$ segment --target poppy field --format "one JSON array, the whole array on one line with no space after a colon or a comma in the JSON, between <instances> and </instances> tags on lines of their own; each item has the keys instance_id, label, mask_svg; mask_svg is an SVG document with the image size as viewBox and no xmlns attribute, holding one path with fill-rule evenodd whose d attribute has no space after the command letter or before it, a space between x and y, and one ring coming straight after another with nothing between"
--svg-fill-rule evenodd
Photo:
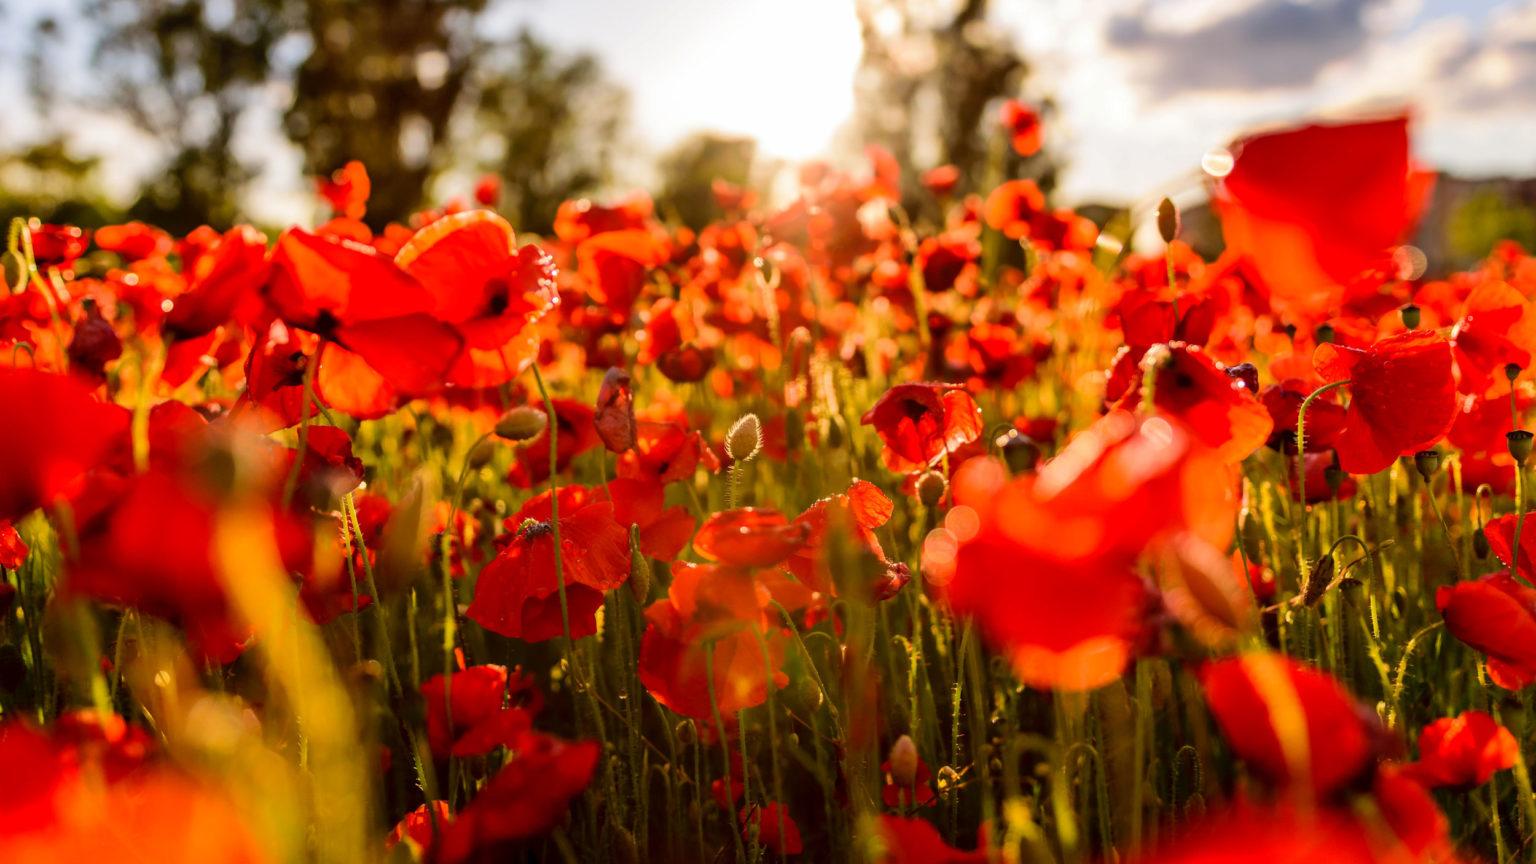
<instances>
[{"instance_id":1,"label":"poppy field","mask_svg":"<svg viewBox=\"0 0 1536 864\"><path fill-rule=\"evenodd\" d=\"M1529 525L1536 259L1507 242L1467 272L1442 273L1408 242L1435 179L1410 158L1410 119L1391 115L1264 130L1208 155L1203 176L1226 248L1208 261L1185 240L1180 209L1167 199L1098 221L1054 203L1034 178L997 176L976 188L946 165L913 175L876 147L858 168L805 164L789 200L717 181L715 221L696 231L667 218L646 194L564 202L548 237L523 233L497 213L496 178L403 224L368 227L369 172L356 161L315 184L327 218L268 234L246 225L203 227L180 237L141 222L88 228L19 220L9 227L0 327L0 862L889 862L1503 862L1536 860L1536 807L1526 753L1536 754L1536 524ZM1012 101L987 126L1000 151L1040 148L1040 116Z\"/></svg>"}]
</instances>

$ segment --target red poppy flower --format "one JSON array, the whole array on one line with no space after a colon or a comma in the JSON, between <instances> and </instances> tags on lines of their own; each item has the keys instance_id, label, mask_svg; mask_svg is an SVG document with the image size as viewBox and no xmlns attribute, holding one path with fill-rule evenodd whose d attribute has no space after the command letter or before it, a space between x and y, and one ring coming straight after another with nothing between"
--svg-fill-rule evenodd
<instances>
[{"instance_id":1,"label":"red poppy flower","mask_svg":"<svg viewBox=\"0 0 1536 864\"><path fill-rule=\"evenodd\" d=\"M1348 500L1358 491L1358 485L1354 478L1347 474L1337 478L1338 485L1336 490L1330 481L1329 469L1334 466L1335 456L1331 451L1315 452L1308 446L1303 465L1305 502L1311 504L1334 500ZM1286 478L1288 492L1293 500L1302 500L1302 490L1298 489L1296 471L1288 468Z\"/></svg>"},{"instance_id":2,"label":"red poppy flower","mask_svg":"<svg viewBox=\"0 0 1536 864\"><path fill-rule=\"evenodd\" d=\"M1041 149L1043 126L1039 113L1032 107L1020 101L1011 99L1005 101L1001 108L999 117L1005 132L1009 135L1012 148L1020 157L1030 157Z\"/></svg>"},{"instance_id":3,"label":"red poppy flower","mask_svg":"<svg viewBox=\"0 0 1536 864\"><path fill-rule=\"evenodd\" d=\"M692 477L700 464L711 472L719 470L719 460L700 434L679 423L647 421L638 421L636 445L633 449L621 455L617 461L616 471L619 477L642 479L665 484Z\"/></svg>"},{"instance_id":4,"label":"red poppy flower","mask_svg":"<svg viewBox=\"0 0 1536 864\"><path fill-rule=\"evenodd\" d=\"M1350 473L1373 474L1386 468L1398 457L1431 448L1450 430L1456 418L1457 408L1450 345L1443 337L1428 331L1409 331L1382 339L1364 350L1329 344L1319 345L1313 357L1320 375L1330 381L1349 379L1350 400L1344 425L1336 445L1342 469Z\"/></svg>"},{"instance_id":5,"label":"red poppy flower","mask_svg":"<svg viewBox=\"0 0 1536 864\"><path fill-rule=\"evenodd\" d=\"M98 247L104 250L117 253L127 260L134 260L167 255L174 247L173 241L166 232L142 222L136 221L123 224L103 226L95 231L95 240Z\"/></svg>"},{"instance_id":6,"label":"red poppy flower","mask_svg":"<svg viewBox=\"0 0 1536 864\"><path fill-rule=\"evenodd\" d=\"M874 484L856 478L846 492L817 500L793 521L805 529L803 542L786 564L801 582L824 594L831 595L835 592L825 558L829 529L833 527L850 531L863 547L887 568L894 566L886 557L874 530L888 523L894 511L894 503Z\"/></svg>"},{"instance_id":7,"label":"red poppy flower","mask_svg":"<svg viewBox=\"0 0 1536 864\"><path fill-rule=\"evenodd\" d=\"M29 548L10 520L0 520L0 569L18 570L24 563L29 552Z\"/></svg>"},{"instance_id":8,"label":"red poppy flower","mask_svg":"<svg viewBox=\"0 0 1536 864\"><path fill-rule=\"evenodd\" d=\"M1455 861L1446 853L1429 860L1422 857L1427 848L1415 848L1403 834L1396 816L1407 802L1399 799L1414 795L1414 789L1395 786L1389 792L1399 809L1391 811L1378 799L1386 825L1369 823L1340 808L1300 808L1289 805L1243 805L1212 813L1168 842L1160 843L1156 851L1130 857L1131 864L1225 864L1242 861L1260 861L1275 864L1307 864L1318 860L1335 864L1408 864L1424 860ZM1428 824L1433 829L1435 819L1444 822L1433 802L1418 788L1411 813L1432 819ZM1426 823L1420 823L1407 828L1422 828Z\"/></svg>"},{"instance_id":9,"label":"red poppy flower","mask_svg":"<svg viewBox=\"0 0 1536 864\"><path fill-rule=\"evenodd\" d=\"M1451 333L1461 392L1482 396L1497 379L1502 381L1504 365L1512 363L1524 369L1530 365L1531 355L1529 348L1536 343L1536 320L1528 320L1525 314L1526 298L1519 290L1504 282L1488 282L1475 287L1467 298L1463 316L1456 324Z\"/></svg>"},{"instance_id":10,"label":"red poppy flower","mask_svg":"<svg viewBox=\"0 0 1536 864\"><path fill-rule=\"evenodd\" d=\"M1208 705L1229 746L1256 772L1277 785L1305 784L1321 797L1346 786L1375 767L1374 729L1365 720L1369 715L1332 676L1279 655L1253 654L1208 663L1200 673Z\"/></svg>"},{"instance_id":11,"label":"red poppy flower","mask_svg":"<svg viewBox=\"0 0 1536 864\"><path fill-rule=\"evenodd\" d=\"M972 231L954 231L937 236L925 238L920 244L913 263L922 275L925 289L929 291L940 292L949 290L957 285L967 273L974 271L974 265L981 255L981 244Z\"/></svg>"},{"instance_id":12,"label":"red poppy flower","mask_svg":"<svg viewBox=\"0 0 1536 864\"><path fill-rule=\"evenodd\" d=\"M465 387L494 387L518 377L537 356L539 336L535 325L559 303L554 259L536 244L516 247L514 230L503 218L487 210L473 210L444 217L417 231L395 256L395 264L418 281L434 297L433 317L456 328L463 338L464 348L448 372L446 383Z\"/></svg>"},{"instance_id":13,"label":"red poppy flower","mask_svg":"<svg viewBox=\"0 0 1536 864\"><path fill-rule=\"evenodd\" d=\"M371 193L371 183L365 167L360 161L352 160L331 174L329 178L318 178L316 184L318 193L330 206L335 213L348 219L357 220L362 218L366 210L367 201Z\"/></svg>"},{"instance_id":14,"label":"red poppy flower","mask_svg":"<svg viewBox=\"0 0 1536 864\"><path fill-rule=\"evenodd\" d=\"M659 483L637 479L620 477L607 483L605 489L613 504L613 518L621 527L638 526L641 552L649 558L669 561L674 560L694 534L696 521L686 507L679 505L667 508L664 502L664 489Z\"/></svg>"},{"instance_id":15,"label":"red poppy flower","mask_svg":"<svg viewBox=\"0 0 1536 864\"><path fill-rule=\"evenodd\" d=\"M572 802L590 783L603 747L596 741L571 742L537 732L525 732L514 745L512 758L477 794L440 836L434 850L434 860L447 864L494 859L499 846L542 836L557 827Z\"/></svg>"},{"instance_id":16,"label":"red poppy flower","mask_svg":"<svg viewBox=\"0 0 1536 864\"><path fill-rule=\"evenodd\" d=\"M597 304L606 308L616 322L627 321L636 300L643 292L650 269L665 262L665 249L649 232L641 230L609 231L595 235L582 242L577 248L579 271L585 281L587 295Z\"/></svg>"},{"instance_id":17,"label":"red poppy flower","mask_svg":"<svg viewBox=\"0 0 1536 864\"><path fill-rule=\"evenodd\" d=\"M935 383L915 383L894 385L864 415L861 422L874 427L884 446L882 453L886 467L895 472L919 471L939 464L945 456L981 436L982 412L964 388Z\"/></svg>"},{"instance_id":18,"label":"red poppy flower","mask_svg":"<svg viewBox=\"0 0 1536 864\"><path fill-rule=\"evenodd\" d=\"M425 395L441 388L465 342L456 330L432 316L437 302L423 285L385 256L361 244L324 238L291 228L280 237L274 249L266 296L279 316L289 324L322 336L324 343L316 373L315 389L325 403L364 419L392 412L398 398Z\"/></svg>"},{"instance_id":19,"label":"red poppy flower","mask_svg":"<svg viewBox=\"0 0 1536 864\"><path fill-rule=\"evenodd\" d=\"M502 196L503 186L501 178L494 174L485 174L480 177L475 186L473 194L476 202L485 207L496 207L499 203Z\"/></svg>"},{"instance_id":20,"label":"red poppy flower","mask_svg":"<svg viewBox=\"0 0 1536 864\"><path fill-rule=\"evenodd\" d=\"M1514 767L1519 759L1519 745L1511 732L1483 711L1465 711L1459 717L1438 719L1423 727L1419 737L1419 760L1402 768L1403 773L1430 788L1447 786L1465 789L1486 784L1494 773Z\"/></svg>"},{"instance_id":21,"label":"red poppy flower","mask_svg":"<svg viewBox=\"0 0 1536 864\"><path fill-rule=\"evenodd\" d=\"M1414 222L1415 210L1427 188L1421 179L1411 177L1406 116L1400 116L1376 121L1308 126L1251 136L1232 145L1236 158L1229 174L1218 183L1215 199L1228 249L1248 260L1275 300L1301 314L1316 317L1339 306L1345 289L1366 270L1391 268L1390 253Z\"/></svg>"},{"instance_id":22,"label":"red poppy flower","mask_svg":"<svg viewBox=\"0 0 1536 864\"><path fill-rule=\"evenodd\" d=\"M1297 430L1300 406L1315 388L1302 380L1293 378L1265 387L1259 394L1260 400L1272 418L1273 430L1269 443L1273 447L1283 447L1287 441L1293 443ZM1335 401L1335 390L1318 397L1308 406L1305 429L1307 452L1332 449L1347 420L1347 410Z\"/></svg>"},{"instance_id":23,"label":"red poppy flower","mask_svg":"<svg viewBox=\"0 0 1536 864\"><path fill-rule=\"evenodd\" d=\"M1115 408L1132 411L1140 405L1145 375L1144 366L1155 361L1157 369L1154 379L1154 403L1158 410L1176 417L1206 445L1217 449L1228 463L1240 462L1264 445L1274 427L1271 415L1239 379L1235 379L1222 369L1202 350L1184 343L1167 343L1165 352L1152 347L1134 364L1130 362L1135 352L1124 348L1116 362L1105 397L1112 398L1119 393Z\"/></svg>"},{"instance_id":24,"label":"red poppy flower","mask_svg":"<svg viewBox=\"0 0 1536 864\"><path fill-rule=\"evenodd\" d=\"M702 557L729 565L750 568L769 567L784 561L803 546L810 530L807 525L791 522L781 513L775 510L748 507L711 514L700 527L694 539L694 549Z\"/></svg>"},{"instance_id":25,"label":"red poppy flower","mask_svg":"<svg viewBox=\"0 0 1536 864\"><path fill-rule=\"evenodd\" d=\"M1007 469L992 459L971 459L956 472L952 492L956 505L945 518L945 527L931 532L924 544L923 567L929 581L939 586L953 610L975 617L985 637L1008 657L1021 681L1040 688L1091 689L1117 678L1146 631L1150 597L1136 567L1140 555L1164 539L1186 534L1188 542L1224 548L1230 539L1234 508L1227 470L1215 452L1201 446L1190 433L1160 417L1142 419L1117 411L1083 432L1035 474L1009 479Z\"/></svg>"},{"instance_id":26,"label":"red poppy flower","mask_svg":"<svg viewBox=\"0 0 1536 864\"><path fill-rule=\"evenodd\" d=\"M786 637L775 623L780 616L770 605L771 595L747 569L720 565L699 565L680 562L673 565L673 579L666 596L646 608L647 628L642 641L639 663L639 680L658 702L677 713L702 720L712 717L716 705L723 715L733 716L740 710L762 704L767 698L767 675L773 675L775 689L788 685L788 678L781 669Z\"/></svg>"},{"instance_id":27,"label":"red poppy flower","mask_svg":"<svg viewBox=\"0 0 1536 864\"><path fill-rule=\"evenodd\" d=\"M931 822L921 818L907 818L890 815L881 815L879 825L879 831L884 842L885 853L879 864L986 864L993 859L983 841L982 847L972 851L959 850L948 845Z\"/></svg>"},{"instance_id":28,"label":"red poppy flower","mask_svg":"<svg viewBox=\"0 0 1536 864\"><path fill-rule=\"evenodd\" d=\"M529 501L506 522L505 544L494 560L481 571L466 616L490 631L531 642L545 641L563 633L555 571L550 492L544 492ZM596 633L595 612L603 605L604 593L625 583L631 570L627 531L613 520L613 505L602 498L602 493L578 485L559 488L559 516L563 545L562 564L572 639Z\"/></svg>"},{"instance_id":29,"label":"red poppy flower","mask_svg":"<svg viewBox=\"0 0 1536 864\"><path fill-rule=\"evenodd\" d=\"M1487 655L1488 676L1497 686L1518 691L1536 680L1536 591L1501 572L1478 579L1439 588L1436 594L1436 604L1445 621L1447 630L1460 641ZM1522 542L1522 559L1526 558L1526 543Z\"/></svg>"},{"instance_id":30,"label":"red poppy flower","mask_svg":"<svg viewBox=\"0 0 1536 864\"><path fill-rule=\"evenodd\" d=\"M504 666L480 665L458 671L452 677L451 688L445 675L436 675L422 683L420 690L426 707L426 722L429 742L436 757L483 755L498 746L511 746L521 734L531 728L532 716L541 705L541 698L531 677L515 671L510 675Z\"/></svg>"},{"instance_id":31,"label":"red poppy flower","mask_svg":"<svg viewBox=\"0 0 1536 864\"><path fill-rule=\"evenodd\" d=\"M988 225L1013 240L1019 240L1030 236L1036 220L1046 212L1045 196L1033 180L1012 180L999 186L987 197L984 209L985 219Z\"/></svg>"},{"instance_id":32,"label":"red poppy flower","mask_svg":"<svg viewBox=\"0 0 1536 864\"><path fill-rule=\"evenodd\" d=\"M560 240L573 246L596 234L642 228L647 226L654 209L651 199L643 193L634 193L611 205L599 205L587 199L574 199L563 202L558 209L553 227Z\"/></svg>"},{"instance_id":33,"label":"red poppy flower","mask_svg":"<svg viewBox=\"0 0 1536 864\"><path fill-rule=\"evenodd\" d=\"M749 840L754 832L769 852L781 856L800 854L803 850L803 840L798 826L788 812L788 806L779 802L770 801L760 806L755 805L749 809L744 807L739 815L743 838Z\"/></svg>"},{"instance_id":34,"label":"red poppy flower","mask_svg":"<svg viewBox=\"0 0 1536 864\"><path fill-rule=\"evenodd\" d=\"M424 852L431 849L435 837L447 828L452 819L448 801L436 800L422 805L402 818L385 838L385 850L390 850L403 841L409 841L415 848Z\"/></svg>"},{"instance_id":35,"label":"red poppy flower","mask_svg":"<svg viewBox=\"0 0 1536 864\"><path fill-rule=\"evenodd\" d=\"M84 739L63 729L50 737L19 722L0 723L0 763L7 766L9 781L0 786L0 860L11 862L81 861L156 861L165 864L259 864L269 860L251 827L234 806L212 790L162 764L143 764L142 754L132 761L132 770L114 764L125 747L143 748L143 735L113 716L108 724L94 723Z\"/></svg>"},{"instance_id":36,"label":"red poppy flower","mask_svg":"<svg viewBox=\"0 0 1536 864\"><path fill-rule=\"evenodd\" d=\"M33 219L28 226L34 260L40 268L55 266L64 267L72 263L86 253L90 243L90 231L71 225L42 224Z\"/></svg>"},{"instance_id":37,"label":"red poppy flower","mask_svg":"<svg viewBox=\"0 0 1536 864\"><path fill-rule=\"evenodd\" d=\"M260 289L268 277L266 237L249 226L236 226L205 247L183 253L183 275L187 282L187 289L174 299L162 325L165 331L181 339L188 339L205 334L230 321L248 325L253 324L261 313Z\"/></svg>"},{"instance_id":38,"label":"red poppy flower","mask_svg":"<svg viewBox=\"0 0 1536 864\"><path fill-rule=\"evenodd\" d=\"M933 195L941 198L952 194L960 179L960 173L958 168L951 164L938 166L923 173L920 179L923 186Z\"/></svg>"},{"instance_id":39,"label":"red poppy flower","mask_svg":"<svg viewBox=\"0 0 1536 864\"><path fill-rule=\"evenodd\" d=\"M0 405L6 406L10 416L0 427L0 520L15 520L69 492L72 482L102 459L127 426L127 414L119 408L94 400L85 386L71 378L26 369L0 368Z\"/></svg>"}]
</instances>

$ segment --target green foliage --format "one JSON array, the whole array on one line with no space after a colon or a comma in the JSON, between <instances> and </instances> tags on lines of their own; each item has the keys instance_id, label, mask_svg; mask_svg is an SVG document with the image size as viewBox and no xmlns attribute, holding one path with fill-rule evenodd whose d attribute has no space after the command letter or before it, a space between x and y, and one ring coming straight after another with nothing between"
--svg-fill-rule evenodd
<instances>
[{"instance_id":1,"label":"green foliage","mask_svg":"<svg viewBox=\"0 0 1536 864\"><path fill-rule=\"evenodd\" d=\"M1469 196L1450 216L1447 227L1447 249L1452 259L1459 262L1474 261L1487 255L1496 243L1503 240L1514 240L1527 250L1536 249L1536 212L1531 206L1513 201L1509 197L1493 189L1486 189Z\"/></svg>"}]
</instances>

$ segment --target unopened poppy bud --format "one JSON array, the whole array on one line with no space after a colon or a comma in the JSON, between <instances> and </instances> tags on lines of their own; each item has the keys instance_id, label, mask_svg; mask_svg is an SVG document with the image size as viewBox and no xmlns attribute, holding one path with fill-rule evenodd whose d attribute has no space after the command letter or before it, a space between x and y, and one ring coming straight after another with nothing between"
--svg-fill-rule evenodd
<instances>
[{"instance_id":1,"label":"unopened poppy bud","mask_svg":"<svg viewBox=\"0 0 1536 864\"><path fill-rule=\"evenodd\" d=\"M760 256L754 259L754 264L760 272L764 281L768 283L773 283L777 275L775 267L771 260Z\"/></svg>"},{"instance_id":2,"label":"unopened poppy bud","mask_svg":"<svg viewBox=\"0 0 1536 864\"><path fill-rule=\"evenodd\" d=\"M1474 531L1473 538L1473 550L1478 559L1486 559L1490 553L1491 549L1486 533L1481 526Z\"/></svg>"},{"instance_id":3,"label":"unopened poppy bud","mask_svg":"<svg viewBox=\"0 0 1536 864\"><path fill-rule=\"evenodd\" d=\"M1319 559L1313 566L1303 587L1302 599L1305 606L1312 606L1320 599L1332 580L1334 569L1334 560L1330 554Z\"/></svg>"},{"instance_id":4,"label":"unopened poppy bud","mask_svg":"<svg viewBox=\"0 0 1536 864\"><path fill-rule=\"evenodd\" d=\"M1226 368L1226 374L1230 377L1241 382L1250 393L1257 394L1259 389L1258 371L1255 365L1251 363L1246 362Z\"/></svg>"},{"instance_id":5,"label":"unopened poppy bud","mask_svg":"<svg viewBox=\"0 0 1536 864\"><path fill-rule=\"evenodd\" d=\"M1522 367L1515 363L1506 363L1504 370L1507 379L1511 384L1516 380L1523 370Z\"/></svg>"},{"instance_id":6,"label":"unopened poppy bud","mask_svg":"<svg viewBox=\"0 0 1536 864\"><path fill-rule=\"evenodd\" d=\"M1164 197L1158 206L1157 213L1157 224L1160 236L1165 243L1171 243L1177 236L1180 225L1180 216L1177 208L1170 198Z\"/></svg>"},{"instance_id":7,"label":"unopened poppy bud","mask_svg":"<svg viewBox=\"0 0 1536 864\"><path fill-rule=\"evenodd\" d=\"M748 413L736 421L730 428L726 437L725 444L727 455L734 461L740 463L748 462L758 454L763 444L761 423L755 414Z\"/></svg>"},{"instance_id":8,"label":"unopened poppy bud","mask_svg":"<svg viewBox=\"0 0 1536 864\"><path fill-rule=\"evenodd\" d=\"M1413 458L1420 477L1427 481L1438 471L1441 465L1442 457L1439 451L1431 449L1417 452Z\"/></svg>"},{"instance_id":9,"label":"unopened poppy bud","mask_svg":"<svg viewBox=\"0 0 1536 864\"><path fill-rule=\"evenodd\" d=\"M1010 469L1014 473L1033 471L1038 464L1041 457L1040 448L1032 439L1016 430L1009 430L998 438L997 443Z\"/></svg>"},{"instance_id":10,"label":"unopened poppy bud","mask_svg":"<svg viewBox=\"0 0 1536 864\"><path fill-rule=\"evenodd\" d=\"M494 434L506 440L517 442L530 440L536 437L546 429L548 424L548 416L544 411L532 406L522 406L510 410L499 419L494 428Z\"/></svg>"},{"instance_id":11,"label":"unopened poppy bud","mask_svg":"<svg viewBox=\"0 0 1536 864\"><path fill-rule=\"evenodd\" d=\"M1404 304L1400 309L1400 313L1404 326L1411 330L1417 329L1421 321L1421 308L1412 303Z\"/></svg>"},{"instance_id":12,"label":"unopened poppy bud","mask_svg":"<svg viewBox=\"0 0 1536 864\"><path fill-rule=\"evenodd\" d=\"M467 455L467 462L471 468L481 468L490 462L495 453L495 446L489 439L479 442Z\"/></svg>"},{"instance_id":13,"label":"unopened poppy bud","mask_svg":"<svg viewBox=\"0 0 1536 864\"><path fill-rule=\"evenodd\" d=\"M682 744L686 746L695 742L697 738L696 731L693 721L689 719L684 719L677 724L674 731L674 735L678 743Z\"/></svg>"},{"instance_id":14,"label":"unopened poppy bud","mask_svg":"<svg viewBox=\"0 0 1536 864\"><path fill-rule=\"evenodd\" d=\"M946 491L947 484L943 475L939 472L930 470L919 477L915 484L918 500L927 508L934 508L941 502Z\"/></svg>"},{"instance_id":15,"label":"unopened poppy bud","mask_svg":"<svg viewBox=\"0 0 1536 864\"><path fill-rule=\"evenodd\" d=\"M915 785L916 781L919 758L915 744L909 735L902 735L892 745L888 755L891 777L896 785L909 788Z\"/></svg>"},{"instance_id":16,"label":"unopened poppy bud","mask_svg":"<svg viewBox=\"0 0 1536 864\"><path fill-rule=\"evenodd\" d=\"M1315 341L1319 344L1333 343L1335 339L1335 330L1332 325L1325 323L1318 326L1314 331Z\"/></svg>"},{"instance_id":17,"label":"unopened poppy bud","mask_svg":"<svg viewBox=\"0 0 1536 864\"><path fill-rule=\"evenodd\" d=\"M630 550L630 577L629 586L636 600L644 604L649 596L652 577L650 561L640 548L640 533L638 524L631 524L629 538Z\"/></svg>"},{"instance_id":18,"label":"unopened poppy bud","mask_svg":"<svg viewBox=\"0 0 1536 864\"><path fill-rule=\"evenodd\" d=\"M1509 453L1518 463L1523 464L1531 453L1533 435L1530 431L1522 430L1514 430L1505 434Z\"/></svg>"}]
</instances>

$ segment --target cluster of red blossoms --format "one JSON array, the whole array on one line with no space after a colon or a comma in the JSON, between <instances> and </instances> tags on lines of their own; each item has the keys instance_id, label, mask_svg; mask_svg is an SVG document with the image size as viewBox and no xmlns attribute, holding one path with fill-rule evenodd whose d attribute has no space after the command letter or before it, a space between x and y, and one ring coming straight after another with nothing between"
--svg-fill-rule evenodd
<instances>
[{"instance_id":1,"label":"cluster of red blossoms","mask_svg":"<svg viewBox=\"0 0 1536 864\"><path fill-rule=\"evenodd\" d=\"M508 855L573 860L861 860L915 864L1003 860L1454 862L1471 851L1513 861L1536 835L1536 806L1522 753L1524 690L1536 680L1536 527L1524 527L1536 260L1505 243L1475 270L1431 280L1407 240L1433 180L1409 159L1407 116L1271 131L1234 142L1210 189L1227 250L1208 262L1183 241L1171 201L1157 210L1163 249L1137 254L1023 177L966 195L953 165L924 172L921 191L901 189L902 166L875 148L863 173L807 164L791 201L769 208L751 191L716 183L717 220L697 230L662 222L647 196L564 203L549 238L522 237L494 210L499 184L377 232L365 224L370 179L356 162L318 184L335 218L268 238L249 225L173 237L154 227L17 224L0 312L0 635L0 759L21 781L0 786L0 860L369 860L485 861ZM1009 101L995 131L1022 158L1039 151L1045 127L1032 107Z\"/></svg>"}]
</instances>

